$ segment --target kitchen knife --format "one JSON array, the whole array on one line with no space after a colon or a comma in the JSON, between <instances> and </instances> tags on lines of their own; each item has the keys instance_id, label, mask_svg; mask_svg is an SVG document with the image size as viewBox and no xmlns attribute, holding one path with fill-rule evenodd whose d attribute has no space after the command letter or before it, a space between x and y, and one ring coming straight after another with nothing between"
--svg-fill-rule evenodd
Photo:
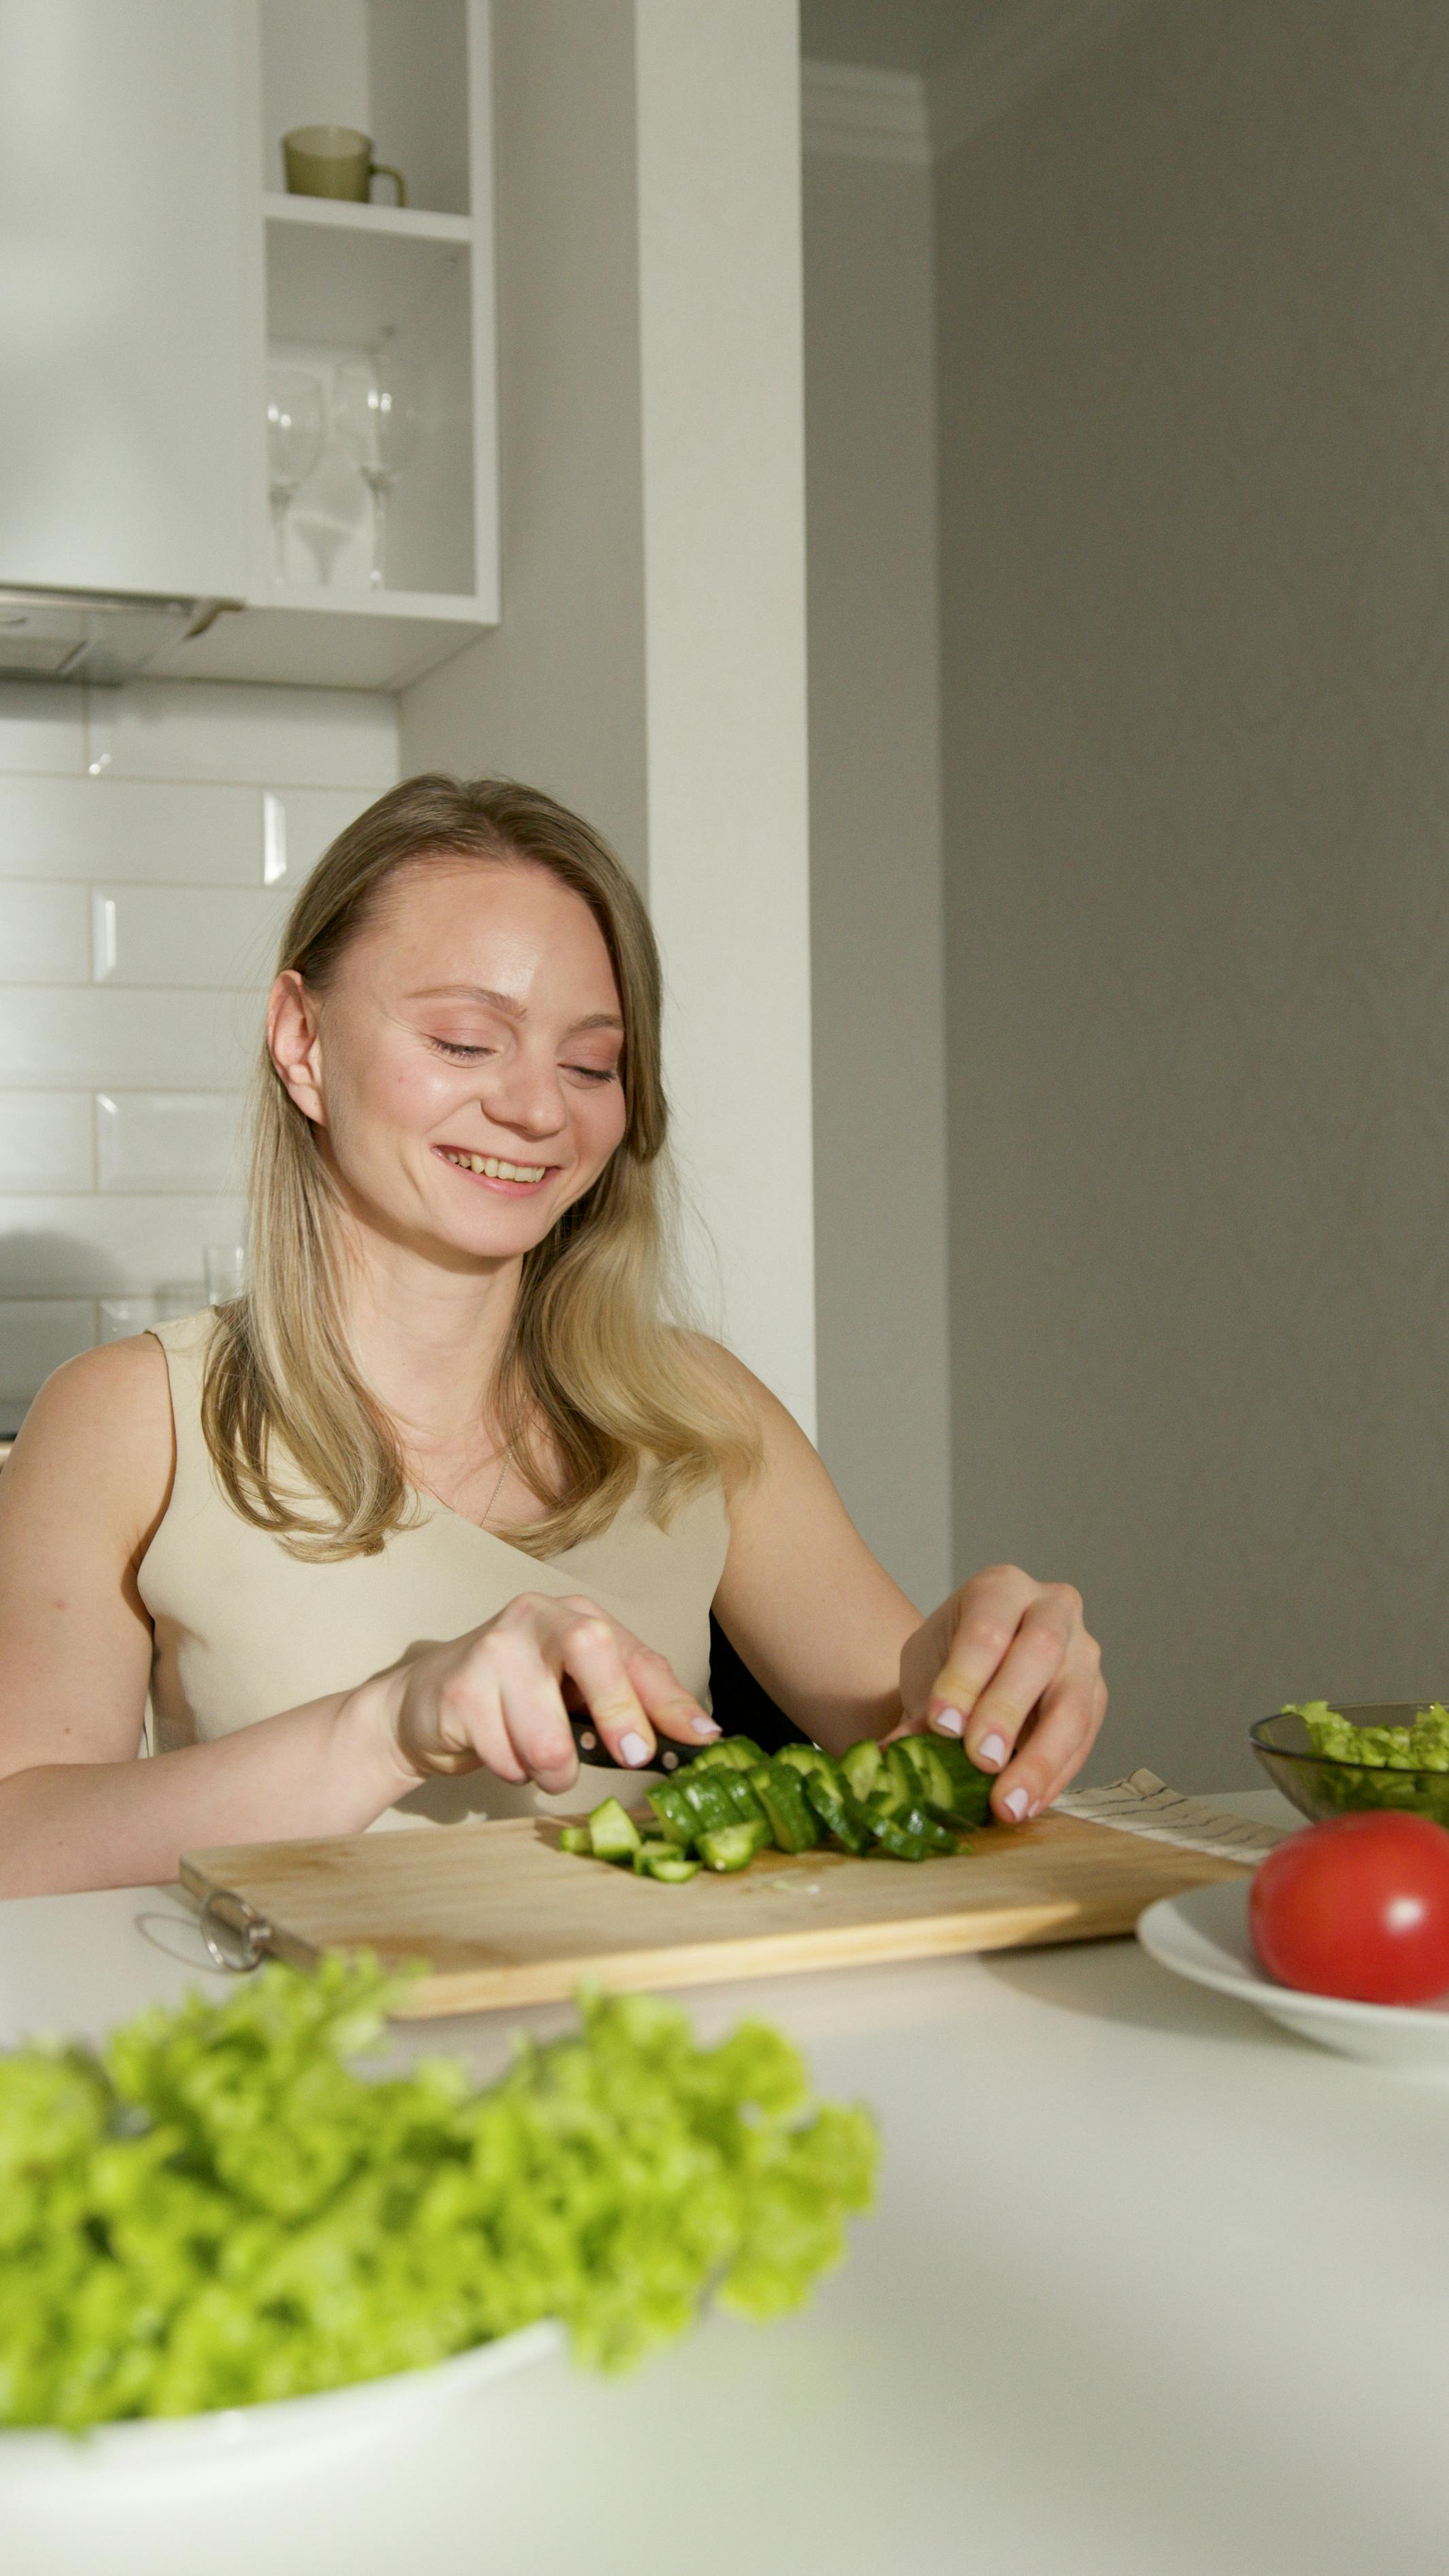
<instances>
[{"instance_id":1,"label":"kitchen knife","mask_svg":"<svg viewBox=\"0 0 1449 2576\"><path fill-rule=\"evenodd\" d=\"M618 1763L588 1712L569 1712L569 1722L579 1760L595 1767L614 1768L626 1773L639 1770L672 1773L707 1749L704 1743L691 1747L656 1735L657 1751L647 1764L636 1766Z\"/></svg>"}]
</instances>

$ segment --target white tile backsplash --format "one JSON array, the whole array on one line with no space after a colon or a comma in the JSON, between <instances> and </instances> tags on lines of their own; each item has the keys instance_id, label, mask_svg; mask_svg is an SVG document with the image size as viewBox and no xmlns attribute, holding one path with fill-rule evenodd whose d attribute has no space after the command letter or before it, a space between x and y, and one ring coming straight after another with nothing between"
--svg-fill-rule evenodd
<instances>
[{"instance_id":1,"label":"white tile backsplash","mask_svg":"<svg viewBox=\"0 0 1449 2576\"><path fill-rule=\"evenodd\" d=\"M240 1120L262 1026L262 995L287 907L323 850L397 775L397 704L383 695L310 689L142 681L117 691L0 683L0 1400L13 1415L57 1361L97 1338L100 1300L140 1299L157 1313L201 1303L204 1247L242 1237Z\"/></svg>"},{"instance_id":2,"label":"white tile backsplash","mask_svg":"<svg viewBox=\"0 0 1449 2576\"><path fill-rule=\"evenodd\" d=\"M0 1092L0 1192L90 1192L95 1186L91 1095L86 1092Z\"/></svg>"},{"instance_id":3,"label":"white tile backsplash","mask_svg":"<svg viewBox=\"0 0 1449 2576\"><path fill-rule=\"evenodd\" d=\"M107 879L156 883L260 885L263 881L262 791L250 786L128 782L109 779L0 776L0 878Z\"/></svg>"},{"instance_id":4,"label":"white tile backsplash","mask_svg":"<svg viewBox=\"0 0 1449 2576\"><path fill-rule=\"evenodd\" d=\"M114 778L13 777L0 773L0 879L90 879L169 885L297 886L335 835L373 801L374 790L287 787L268 791L250 785L131 781ZM275 809L269 847L286 862L280 875L267 873L268 838L264 816L268 799Z\"/></svg>"},{"instance_id":5,"label":"white tile backsplash","mask_svg":"<svg viewBox=\"0 0 1449 2576\"><path fill-rule=\"evenodd\" d=\"M238 1242L244 1235L244 1208L239 1196L156 1195L98 1196L90 1200L12 1196L0 1197L0 1299L33 1299L56 1293L70 1298L154 1291L158 1286L203 1276L205 1245Z\"/></svg>"},{"instance_id":6,"label":"white tile backsplash","mask_svg":"<svg viewBox=\"0 0 1449 2576\"><path fill-rule=\"evenodd\" d=\"M88 980L90 969L87 888L82 884L0 880L0 982L68 983Z\"/></svg>"},{"instance_id":7,"label":"white tile backsplash","mask_svg":"<svg viewBox=\"0 0 1449 2576\"><path fill-rule=\"evenodd\" d=\"M79 687L44 681L0 680L0 768L80 774L86 765L86 691Z\"/></svg>"},{"instance_id":8,"label":"white tile backsplash","mask_svg":"<svg viewBox=\"0 0 1449 2576\"><path fill-rule=\"evenodd\" d=\"M94 889L94 980L136 986L259 990L270 986L276 949L292 898L290 891L197 889L114 886ZM0 920L3 916L3 892L0 888Z\"/></svg>"},{"instance_id":9,"label":"white tile backsplash","mask_svg":"<svg viewBox=\"0 0 1449 2576\"><path fill-rule=\"evenodd\" d=\"M95 1102L98 1188L107 1192L225 1193L240 1190L244 1177L241 1165L242 1095L232 1094L121 1091L97 1094Z\"/></svg>"},{"instance_id":10,"label":"white tile backsplash","mask_svg":"<svg viewBox=\"0 0 1449 2576\"><path fill-rule=\"evenodd\" d=\"M279 856L286 861L282 877L265 877L266 883L284 883L291 892L304 880L333 839L373 801L374 790L364 794L330 789L290 788L275 798L282 811Z\"/></svg>"},{"instance_id":11,"label":"white tile backsplash","mask_svg":"<svg viewBox=\"0 0 1449 2576\"><path fill-rule=\"evenodd\" d=\"M105 984L70 988L16 986L0 990L0 1087L237 1090L246 1083L262 1024L263 999L255 994L174 990L162 993Z\"/></svg>"},{"instance_id":12,"label":"white tile backsplash","mask_svg":"<svg viewBox=\"0 0 1449 2576\"><path fill-rule=\"evenodd\" d=\"M253 782L260 787L310 786L360 789L374 796L397 778L398 741L396 700L378 693L214 683L142 681L114 691L90 691L89 751L92 762L104 760L110 778Z\"/></svg>"},{"instance_id":13,"label":"white tile backsplash","mask_svg":"<svg viewBox=\"0 0 1449 2576\"><path fill-rule=\"evenodd\" d=\"M0 1430L13 1428L12 1414L18 1413L51 1371L95 1342L97 1335L97 1309L91 1299L0 1299Z\"/></svg>"}]
</instances>

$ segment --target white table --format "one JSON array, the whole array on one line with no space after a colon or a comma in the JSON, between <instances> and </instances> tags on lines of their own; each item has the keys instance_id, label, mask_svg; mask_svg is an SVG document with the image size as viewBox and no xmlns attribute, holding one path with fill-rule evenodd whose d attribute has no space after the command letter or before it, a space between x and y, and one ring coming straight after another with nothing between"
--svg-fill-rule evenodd
<instances>
[{"instance_id":1,"label":"white table","mask_svg":"<svg viewBox=\"0 0 1449 2576\"><path fill-rule=\"evenodd\" d=\"M882 2205L805 2316L765 2330L716 2319L628 2383L601 2383L553 2362L480 2394L466 2444L378 2462L323 2499L299 2468L218 2472L168 2516L11 2525L0 2538L6 2576L118 2576L185 2569L203 2576L523 2576L774 2576L869 2570L919 2576L1442 2576L1449 2550L1449 2091L1370 2073L1170 1978L1128 1941L713 1988L695 2001L696 2024L711 2033L746 2011L767 2011L807 2048L821 2089L870 2102L886 2138ZM0 1905L0 2040L25 2027L96 2032L149 1998L174 1998L201 1976L190 1917L172 1898L133 1892ZM540 2013L431 2024L405 2044L464 2048L483 2073L496 2066L515 2020L540 2029L565 2017Z\"/></svg>"}]
</instances>

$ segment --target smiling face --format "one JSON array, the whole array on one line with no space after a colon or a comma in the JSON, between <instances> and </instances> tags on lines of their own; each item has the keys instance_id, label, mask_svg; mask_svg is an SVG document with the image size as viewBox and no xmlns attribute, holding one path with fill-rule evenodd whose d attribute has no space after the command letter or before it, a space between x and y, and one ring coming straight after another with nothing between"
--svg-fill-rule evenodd
<instances>
[{"instance_id":1,"label":"smiling face","mask_svg":"<svg viewBox=\"0 0 1449 2576\"><path fill-rule=\"evenodd\" d=\"M274 985L267 1029L275 1063L292 1097L310 1120L352 1216L367 1230L454 1270L518 1258L540 1241L596 1180L625 1134L622 1009L608 948L589 906L542 866L437 856L403 864L390 879L373 914L345 947L320 995L288 972Z\"/></svg>"}]
</instances>

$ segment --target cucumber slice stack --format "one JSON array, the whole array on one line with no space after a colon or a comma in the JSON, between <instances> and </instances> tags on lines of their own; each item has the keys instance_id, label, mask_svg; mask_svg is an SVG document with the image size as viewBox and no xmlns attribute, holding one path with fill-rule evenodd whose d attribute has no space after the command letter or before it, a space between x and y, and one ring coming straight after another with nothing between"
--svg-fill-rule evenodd
<instances>
[{"instance_id":1,"label":"cucumber slice stack","mask_svg":"<svg viewBox=\"0 0 1449 2576\"><path fill-rule=\"evenodd\" d=\"M838 1759L803 1740L768 1758L750 1737L723 1737L672 1778L648 1793L654 1828L646 1834L613 1796L593 1810L586 1825L562 1827L559 1846L567 1853L598 1859L667 1885L682 1885L703 1867L723 1875L740 1871L765 1849L795 1855L826 1844L857 1857L885 1857L912 1862L970 1849L970 1830L988 1823L991 1776L976 1769L954 1738L915 1734L884 1746L870 1738L851 1745Z\"/></svg>"}]
</instances>

